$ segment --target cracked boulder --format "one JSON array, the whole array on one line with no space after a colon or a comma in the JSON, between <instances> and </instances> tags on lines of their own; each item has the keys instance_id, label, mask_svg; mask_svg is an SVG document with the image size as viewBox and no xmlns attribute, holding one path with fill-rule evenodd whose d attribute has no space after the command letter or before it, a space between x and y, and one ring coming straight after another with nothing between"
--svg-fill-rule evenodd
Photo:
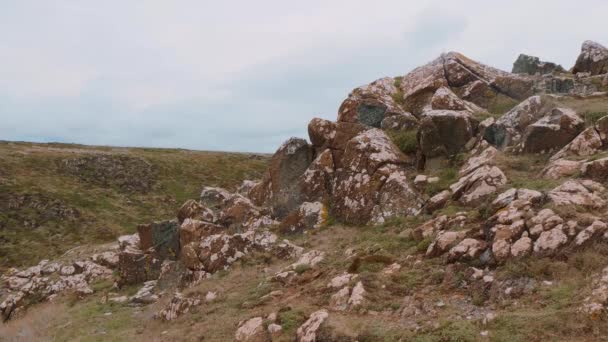
<instances>
[{"instance_id":1,"label":"cracked boulder","mask_svg":"<svg viewBox=\"0 0 608 342\"><path fill-rule=\"evenodd\" d=\"M367 224L374 216L377 221L390 216L413 214L421 208L421 201L414 191L407 182L404 167L410 160L397 148L383 131L378 129L370 129L359 134L348 142L343 157L343 168L337 170L334 185L332 192L333 214L340 220L347 223L360 224Z\"/></svg>"},{"instance_id":2,"label":"cracked boulder","mask_svg":"<svg viewBox=\"0 0 608 342\"><path fill-rule=\"evenodd\" d=\"M537 57L524 54L520 54L514 63L512 69L512 73L517 74L523 74L534 75L538 74L543 75L552 73L557 72L565 72L562 66L551 62L542 61Z\"/></svg>"},{"instance_id":3,"label":"cracked boulder","mask_svg":"<svg viewBox=\"0 0 608 342\"><path fill-rule=\"evenodd\" d=\"M582 43L581 51L572 70L573 73L588 73L591 75L598 75L608 73L608 49L600 44L592 41L588 40Z\"/></svg>"},{"instance_id":4,"label":"cracked boulder","mask_svg":"<svg viewBox=\"0 0 608 342\"><path fill-rule=\"evenodd\" d=\"M599 183L589 180L568 180L563 183L549 192L548 195L549 199L558 206L581 206L587 208L603 208L606 204L606 200L602 197L606 189Z\"/></svg>"},{"instance_id":5,"label":"cracked boulder","mask_svg":"<svg viewBox=\"0 0 608 342\"><path fill-rule=\"evenodd\" d=\"M269 169L261 182L252 188L249 195L253 203L258 206L270 206L275 217L283 218L299 205L302 201L298 183L298 180L310 165L313 158L313 148L303 139L291 138L280 146L272 157Z\"/></svg>"},{"instance_id":6,"label":"cracked boulder","mask_svg":"<svg viewBox=\"0 0 608 342\"><path fill-rule=\"evenodd\" d=\"M327 224L328 214L328 209L322 202L304 202L295 210L291 213L280 223L279 228L282 231L288 233L300 232L312 229L319 229Z\"/></svg>"},{"instance_id":7,"label":"cracked boulder","mask_svg":"<svg viewBox=\"0 0 608 342\"><path fill-rule=\"evenodd\" d=\"M458 182L450 185L450 189L452 192L452 198L459 201L462 205L473 206L481 204L497 191L498 189L506 184L507 179L503 172L498 167L485 165L476 169L469 174L460 178Z\"/></svg>"},{"instance_id":8,"label":"cracked boulder","mask_svg":"<svg viewBox=\"0 0 608 342\"><path fill-rule=\"evenodd\" d=\"M423 113L420 128L418 132L418 142L421 152L428 158L444 155L454 155L461 151L467 143L476 133L478 123L469 111L441 110L431 110Z\"/></svg>"},{"instance_id":9,"label":"cracked boulder","mask_svg":"<svg viewBox=\"0 0 608 342\"><path fill-rule=\"evenodd\" d=\"M566 108L554 108L545 116L527 127L523 135L519 148L520 151L526 153L543 153L561 149L573 140L584 128L584 121L573 110Z\"/></svg>"}]
</instances>

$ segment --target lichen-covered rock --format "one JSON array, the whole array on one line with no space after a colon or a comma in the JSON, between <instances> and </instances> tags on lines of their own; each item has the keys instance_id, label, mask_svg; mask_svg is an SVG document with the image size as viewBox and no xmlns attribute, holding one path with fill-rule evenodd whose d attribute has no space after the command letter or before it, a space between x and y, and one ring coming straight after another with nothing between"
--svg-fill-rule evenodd
<instances>
[{"instance_id":1,"label":"lichen-covered rock","mask_svg":"<svg viewBox=\"0 0 608 342\"><path fill-rule=\"evenodd\" d=\"M354 286L347 304L351 308L355 308L362 305L364 301L364 296L366 292L364 288L363 283L360 281Z\"/></svg>"},{"instance_id":2,"label":"lichen-covered rock","mask_svg":"<svg viewBox=\"0 0 608 342\"><path fill-rule=\"evenodd\" d=\"M499 153L497 149L491 146L489 146L484 149L480 149L479 151L475 151L469 159L464 164L459 171L459 176L464 176L471 173L476 169L482 166L488 165L490 166L495 164L495 160L498 154Z\"/></svg>"},{"instance_id":3,"label":"lichen-covered rock","mask_svg":"<svg viewBox=\"0 0 608 342\"><path fill-rule=\"evenodd\" d=\"M298 328L296 334L298 342L317 342L317 333L320 328L325 321L329 316L328 312L323 309L312 313L307 321Z\"/></svg>"},{"instance_id":4,"label":"lichen-covered rock","mask_svg":"<svg viewBox=\"0 0 608 342\"><path fill-rule=\"evenodd\" d=\"M590 156L598 152L602 147L603 143L597 130L593 127L588 127L569 143L551 157L551 161L555 161L561 159L571 157L585 157Z\"/></svg>"},{"instance_id":5,"label":"lichen-covered rock","mask_svg":"<svg viewBox=\"0 0 608 342\"><path fill-rule=\"evenodd\" d=\"M580 169L583 162L563 159L557 159L552 161L543 169L542 174L544 176L551 179L558 179L566 177L573 176L580 172Z\"/></svg>"},{"instance_id":6,"label":"lichen-covered rock","mask_svg":"<svg viewBox=\"0 0 608 342\"><path fill-rule=\"evenodd\" d=\"M568 180L563 183L548 193L549 199L557 205L560 206L567 206L574 205L589 208L603 208L606 204L606 200L600 196L605 192L605 188L600 184L590 180Z\"/></svg>"},{"instance_id":7,"label":"lichen-covered rock","mask_svg":"<svg viewBox=\"0 0 608 342\"><path fill-rule=\"evenodd\" d=\"M262 181L251 190L249 195L253 203L258 206L267 206L271 208L275 217L279 218L283 218L287 215L302 202L298 181L310 165L313 159L313 148L303 139L295 138L291 138L280 146L272 157L269 169Z\"/></svg>"},{"instance_id":8,"label":"lichen-covered rock","mask_svg":"<svg viewBox=\"0 0 608 342\"><path fill-rule=\"evenodd\" d=\"M246 227L252 223L255 220L263 216L262 210L253 204L251 200L241 195L234 195L224 203L224 207L219 214L218 222L227 227Z\"/></svg>"},{"instance_id":9,"label":"lichen-covered rock","mask_svg":"<svg viewBox=\"0 0 608 342\"><path fill-rule=\"evenodd\" d=\"M429 246L427 249L426 254L427 257L435 257L439 256L443 254L456 245L463 239L465 235L465 231L440 231L435 239Z\"/></svg>"},{"instance_id":10,"label":"lichen-covered rock","mask_svg":"<svg viewBox=\"0 0 608 342\"><path fill-rule=\"evenodd\" d=\"M266 342L270 340L264 327L263 321L263 317L255 317L241 323L235 334L235 341L242 342Z\"/></svg>"},{"instance_id":11,"label":"lichen-covered rock","mask_svg":"<svg viewBox=\"0 0 608 342\"><path fill-rule=\"evenodd\" d=\"M540 61L538 57L526 55L527 54L520 54L514 63L512 69L512 73L519 74L524 74L533 75L538 74L542 75L551 73L556 72L565 72L562 66L551 62Z\"/></svg>"},{"instance_id":12,"label":"lichen-covered rock","mask_svg":"<svg viewBox=\"0 0 608 342\"><path fill-rule=\"evenodd\" d=\"M598 43L588 40L582 43L581 51L572 70L573 73L588 73L591 75L596 75L608 73L608 49Z\"/></svg>"},{"instance_id":13,"label":"lichen-covered rock","mask_svg":"<svg viewBox=\"0 0 608 342\"><path fill-rule=\"evenodd\" d=\"M478 124L469 111L439 110L429 110L422 114L421 126L418 132L418 143L423 154L428 158L443 155L453 155L459 152L474 135Z\"/></svg>"},{"instance_id":14,"label":"lichen-covered rock","mask_svg":"<svg viewBox=\"0 0 608 342\"><path fill-rule=\"evenodd\" d=\"M452 196L452 194L450 190L443 190L432 197L426 202L424 208L427 213L431 213L435 211L444 207L450 199Z\"/></svg>"},{"instance_id":15,"label":"lichen-covered rock","mask_svg":"<svg viewBox=\"0 0 608 342\"><path fill-rule=\"evenodd\" d=\"M584 128L584 122L573 110L566 108L554 108L545 116L527 127L523 135L519 149L523 152L531 153L546 152L560 149L572 141Z\"/></svg>"},{"instance_id":16,"label":"lichen-covered rock","mask_svg":"<svg viewBox=\"0 0 608 342\"><path fill-rule=\"evenodd\" d=\"M577 234L574 242L576 246L581 246L599 237L604 235L608 229L608 225L602 221L596 220L592 224L581 231Z\"/></svg>"},{"instance_id":17,"label":"lichen-covered rock","mask_svg":"<svg viewBox=\"0 0 608 342\"><path fill-rule=\"evenodd\" d=\"M334 185L335 164L334 163L333 155L330 149L327 149L318 155L301 177L299 181L299 185L302 193L303 199L307 201L315 201L328 202L331 197L331 192Z\"/></svg>"},{"instance_id":18,"label":"lichen-covered rock","mask_svg":"<svg viewBox=\"0 0 608 342\"><path fill-rule=\"evenodd\" d=\"M483 251L487 248L486 242L479 240L470 238L466 238L449 250L448 255L448 262L454 262L458 260L473 260L479 257Z\"/></svg>"},{"instance_id":19,"label":"lichen-covered rock","mask_svg":"<svg viewBox=\"0 0 608 342\"><path fill-rule=\"evenodd\" d=\"M141 250L147 252L152 251L156 257L162 260L167 258L172 259L176 259L179 255L179 223L175 220L170 220L166 221L160 221L147 224L140 224L137 228L140 241L140 246Z\"/></svg>"},{"instance_id":20,"label":"lichen-covered rock","mask_svg":"<svg viewBox=\"0 0 608 342\"><path fill-rule=\"evenodd\" d=\"M200 242L201 239L211 235L218 234L226 230L223 226L218 225L208 222L187 218L181 225L179 231L179 235L180 245L183 250L184 245L185 246L192 242Z\"/></svg>"},{"instance_id":21,"label":"lichen-covered rock","mask_svg":"<svg viewBox=\"0 0 608 342\"><path fill-rule=\"evenodd\" d=\"M457 183L450 185L450 189L452 193L452 198L458 201L464 205L474 206L480 204L497 191L501 187L506 184L507 179L503 172L498 167L485 165L476 169L471 173L459 179Z\"/></svg>"},{"instance_id":22,"label":"lichen-covered rock","mask_svg":"<svg viewBox=\"0 0 608 342\"><path fill-rule=\"evenodd\" d=\"M516 258L528 256L532 251L533 246L533 242L532 239L527 236L523 236L515 242L513 244L511 247L510 251L512 256Z\"/></svg>"},{"instance_id":23,"label":"lichen-covered rock","mask_svg":"<svg viewBox=\"0 0 608 342\"><path fill-rule=\"evenodd\" d=\"M201 301L197 298L190 298L186 297L180 293L175 293L174 297L172 298L167 307L162 310L155 315L155 318L164 320L169 321L173 320L186 313L188 313L191 308L192 307L200 305Z\"/></svg>"},{"instance_id":24,"label":"lichen-covered rock","mask_svg":"<svg viewBox=\"0 0 608 342\"><path fill-rule=\"evenodd\" d=\"M438 110L466 111L473 113L484 113L487 111L480 107L475 104L459 98L450 88L446 87L442 87L437 89L431 99L430 104L431 109Z\"/></svg>"},{"instance_id":25,"label":"lichen-covered rock","mask_svg":"<svg viewBox=\"0 0 608 342\"><path fill-rule=\"evenodd\" d=\"M381 123L381 127L383 130L387 130L404 131L416 129L419 125L419 120L412 114L408 112L405 112L400 114L389 116L384 118Z\"/></svg>"},{"instance_id":26,"label":"lichen-covered rock","mask_svg":"<svg viewBox=\"0 0 608 342\"><path fill-rule=\"evenodd\" d=\"M520 103L498 119L484 131L484 139L493 145L499 148L514 145L520 141L523 133L528 126L542 118L545 114L548 106L547 101L541 96L535 95Z\"/></svg>"},{"instance_id":27,"label":"lichen-covered rock","mask_svg":"<svg viewBox=\"0 0 608 342\"><path fill-rule=\"evenodd\" d=\"M582 164L581 169L581 174L585 177L593 180L599 182L606 182L608 179L608 158L603 158L587 162Z\"/></svg>"},{"instance_id":28,"label":"lichen-covered rock","mask_svg":"<svg viewBox=\"0 0 608 342\"><path fill-rule=\"evenodd\" d=\"M409 161L390 140L383 131L376 129L371 129L361 133L349 141L346 147L343 158L343 168L337 170L332 195L332 212L340 221L356 224L365 224L373 218L379 222L389 216L405 215L411 214L420 209L422 203L408 183L404 171L404 165Z\"/></svg>"},{"instance_id":29,"label":"lichen-covered rock","mask_svg":"<svg viewBox=\"0 0 608 342\"><path fill-rule=\"evenodd\" d=\"M534 245L534 253L536 254L549 255L554 253L561 247L565 245L568 241L568 237L564 233L561 225L547 231L543 231L540 235L536 241Z\"/></svg>"},{"instance_id":30,"label":"lichen-covered rock","mask_svg":"<svg viewBox=\"0 0 608 342\"><path fill-rule=\"evenodd\" d=\"M511 188L498 195L492 203L492 207L495 209L500 209L506 207L510 204L516 200L521 200L528 201L533 204L539 204L542 200L544 196L541 192L534 190L527 189L523 188Z\"/></svg>"},{"instance_id":31,"label":"lichen-covered rock","mask_svg":"<svg viewBox=\"0 0 608 342\"><path fill-rule=\"evenodd\" d=\"M601 271L594 281L594 288L590 296L585 299L583 304L581 308L581 311L589 315L593 319L598 319L605 314L608 304L608 266Z\"/></svg>"},{"instance_id":32,"label":"lichen-covered rock","mask_svg":"<svg viewBox=\"0 0 608 342\"><path fill-rule=\"evenodd\" d=\"M202 206L213 209L222 209L226 201L230 199L234 195L223 188L205 186L201 191L200 200Z\"/></svg>"},{"instance_id":33,"label":"lichen-covered rock","mask_svg":"<svg viewBox=\"0 0 608 342\"><path fill-rule=\"evenodd\" d=\"M280 224L279 229L284 232L290 232L288 233L299 232L311 229L319 229L327 224L328 214L328 209L322 202L304 202L294 211L285 218Z\"/></svg>"},{"instance_id":34,"label":"lichen-covered rock","mask_svg":"<svg viewBox=\"0 0 608 342\"><path fill-rule=\"evenodd\" d=\"M177 216L178 220L180 224L184 222L184 220L188 218L211 222L215 222L215 216L213 212L209 209L205 207L199 202L191 199L191 200L186 201L178 211Z\"/></svg>"},{"instance_id":35,"label":"lichen-covered rock","mask_svg":"<svg viewBox=\"0 0 608 342\"><path fill-rule=\"evenodd\" d=\"M342 274L337 276L331 279L327 286L331 288L339 288L343 287L348 284L352 280L356 278L357 278L357 274L345 273Z\"/></svg>"}]
</instances>

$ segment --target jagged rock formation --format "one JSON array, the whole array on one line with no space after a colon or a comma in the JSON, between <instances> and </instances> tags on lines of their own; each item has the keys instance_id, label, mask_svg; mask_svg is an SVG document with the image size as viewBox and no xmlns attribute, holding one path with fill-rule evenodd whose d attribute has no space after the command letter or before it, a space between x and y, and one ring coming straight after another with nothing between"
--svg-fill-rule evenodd
<instances>
[{"instance_id":1,"label":"jagged rock formation","mask_svg":"<svg viewBox=\"0 0 608 342\"><path fill-rule=\"evenodd\" d=\"M565 92L563 88L547 89L544 82L562 78L573 81L566 89L584 99L588 92L589 76L568 74L561 67L521 54L513 69L526 75L515 75L483 65L452 51L402 77L380 79L352 91L340 106L336 122L315 118L308 124L309 141L292 137L277 149L262 180L243 182L236 192L205 186L199 199L187 200L179 209L175 219L139 225L136 234L119 237L117 249L95 254L90 260L61 265L47 262L23 271L14 270L3 278L9 289L0 305L4 320L26 307L28 296L44 295L46 299L70 289L84 295L92 292L88 282L116 274L116 286L142 284L136 295L108 298L111 302L145 305L164 299L166 305L155 317L171 322L217 298L209 291L204 304L200 292L184 296L181 291L234 269L236 261L258 256L283 262L275 268L259 267L266 279L257 288L275 287L256 296L259 302L281 300L281 305L299 297L315 297L307 305L307 311L281 320L274 311L249 313L231 330L236 341L270 341L288 338L300 341L330 340L332 319L348 314L386 316L410 322L412 330L419 331L419 317L436 319L446 303L464 308L461 317L476 318L483 327L496 318L489 308L470 303L478 299L499 303L533 293L542 285L530 278L498 279L496 270L509 261L548 258L566 259L576 252L608 240L608 192L605 185L608 180L608 114L591 123L580 113L559 103L562 95L545 95L549 92ZM309 239L299 247L279 237L321 233L335 222L357 225L383 225L369 230L381 233L392 221L408 220L398 237L408 240L408 253L383 239L356 250L340 243L336 251L312 246ZM587 41L573 71L605 75L602 47ZM584 301L581 311L599 317L608 306L605 270L591 296ZM441 299L433 302L403 285L414 287L422 281L411 275L403 276L403 270L418 270L429 278L442 277L430 285L442 288ZM521 175L530 165L522 162L531 156L547 162L534 180L553 180L539 187L527 186ZM383 305L379 313L373 304L384 296L400 296L399 304ZM449 299L444 290L451 286L471 294L463 302L462 293ZM404 149L394 134L405 134L414 145ZM512 108L496 114L496 102L507 101ZM452 177L436 171L445 166L452 168ZM344 341L365 339L345 333Z\"/></svg>"},{"instance_id":2,"label":"jagged rock formation","mask_svg":"<svg viewBox=\"0 0 608 342\"><path fill-rule=\"evenodd\" d=\"M519 74L523 74L534 75L538 74L542 75L549 74L555 72L565 72L562 66L551 62L540 61L538 57L526 55L527 54L520 54L514 63L512 69L512 73Z\"/></svg>"},{"instance_id":3,"label":"jagged rock formation","mask_svg":"<svg viewBox=\"0 0 608 342\"><path fill-rule=\"evenodd\" d=\"M572 70L573 73L588 73L593 76L608 73L608 49L598 43L589 40L584 42L581 48L581 52L576 61L575 65Z\"/></svg>"}]
</instances>

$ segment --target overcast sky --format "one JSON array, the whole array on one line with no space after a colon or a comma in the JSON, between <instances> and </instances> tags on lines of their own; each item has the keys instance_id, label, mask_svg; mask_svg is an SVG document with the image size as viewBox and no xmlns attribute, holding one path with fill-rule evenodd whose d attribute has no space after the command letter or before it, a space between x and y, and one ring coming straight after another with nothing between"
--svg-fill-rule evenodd
<instances>
[{"instance_id":1,"label":"overcast sky","mask_svg":"<svg viewBox=\"0 0 608 342\"><path fill-rule=\"evenodd\" d=\"M513 62L519 53L527 53L571 67L584 40L589 39L608 45L607 15L608 0L465 1L378 0L318 1L237 1L39 0L0 0L0 140L52 141L104 145L170 147L211 150L273 152L282 141L292 136L306 137L307 122L315 116L335 120L338 106L353 88L384 76L401 75L447 51L459 51L476 60L510 71Z\"/></svg>"}]
</instances>

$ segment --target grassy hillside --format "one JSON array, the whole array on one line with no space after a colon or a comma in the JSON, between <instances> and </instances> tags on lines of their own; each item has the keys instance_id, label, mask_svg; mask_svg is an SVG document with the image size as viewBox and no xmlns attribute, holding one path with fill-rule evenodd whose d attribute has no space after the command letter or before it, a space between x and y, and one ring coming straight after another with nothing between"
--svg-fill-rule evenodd
<instances>
[{"instance_id":1,"label":"grassy hillside","mask_svg":"<svg viewBox=\"0 0 608 342\"><path fill-rule=\"evenodd\" d=\"M268 156L238 153L205 152L173 149L92 147L79 145L0 142L0 269L10 266L21 266L34 263L44 258L52 258L80 244L107 242L122 234L134 232L137 223L170 218L185 200L198 197L203 185L221 186L230 189L236 188L242 180L259 178L267 166Z\"/></svg>"}]
</instances>

